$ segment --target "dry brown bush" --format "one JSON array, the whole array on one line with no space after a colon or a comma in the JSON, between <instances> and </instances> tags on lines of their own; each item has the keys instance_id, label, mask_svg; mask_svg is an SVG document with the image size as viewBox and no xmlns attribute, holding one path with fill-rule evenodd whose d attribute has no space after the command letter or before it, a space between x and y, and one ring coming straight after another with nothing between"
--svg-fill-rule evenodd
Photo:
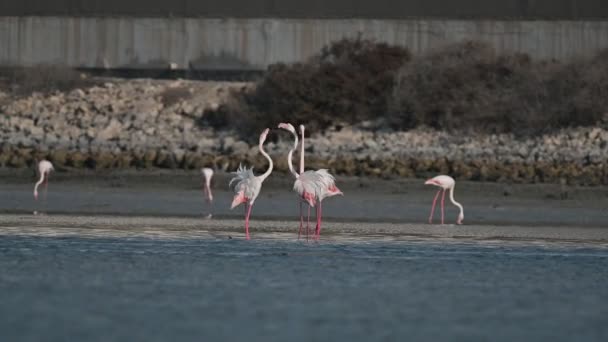
<instances>
[{"instance_id":1,"label":"dry brown bush","mask_svg":"<svg viewBox=\"0 0 608 342\"><path fill-rule=\"evenodd\" d=\"M350 123L383 115L387 110L387 94L392 90L394 73L401 65L410 59L409 50L358 38L337 41L324 48L319 54L305 63L285 64L276 64L269 67L264 78L251 90L234 93L233 100L213 112L209 112L204 116L209 123L217 127L234 127L244 138L255 139L256 133L267 127L275 127L281 120L297 123L306 123L311 130L322 130L333 124Z\"/></svg>"},{"instance_id":2,"label":"dry brown bush","mask_svg":"<svg viewBox=\"0 0 608 342\"><path fill-rule=\"evenodd\" d=\"M90 87L98 83L97 82L78 70L64 66L58 65L43 65L24 68L25 67L7 69L3 70L0 74L2 81L0 85L4 90L18 96L26 96L34 92L47 93L58 91L68 91L79 88L82 89Z\"/></svg>"},{"instance_id":3,"label":"dry brown bush","mask_svg":"<svg viewBox=\"0 0 608 342\"><path fill-rule=\"evenodd\" d=\"M479 42L464 42L443 48L415 59L401 68L395 80L388 119L395 129L406 129L423 125L446 130L464 130L490 132L510 132L523 135L540 133L568 126L594 125L600 120L608 107L608 58L602 58L603 53L592 59L583 59L567 63L544 61L533 61L528 55L514 54L498 56L490 46Z\"/></svg>"}]
</instances>

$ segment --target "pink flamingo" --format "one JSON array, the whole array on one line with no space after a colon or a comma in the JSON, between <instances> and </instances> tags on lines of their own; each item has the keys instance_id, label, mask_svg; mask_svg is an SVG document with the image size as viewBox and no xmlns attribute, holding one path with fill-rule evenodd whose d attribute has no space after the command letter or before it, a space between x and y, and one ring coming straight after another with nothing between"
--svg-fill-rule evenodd
<instances>
[{"instance_id":1,"label":"pink flamingo","mask_svg":"<svg viewBox=\"0 0 608 342\"><path fill-rule=\"evenodd\" d=\"M432 223L432 220L436 203L440 192L443 191L441 203L441 224L444 224L444 205L445 193L448 189L450 190L449 197L451 202L460 209L460 212L457 219L457 224L462 224L463 218L464 220L463 206L459 203L454 200L454 194L455 181L452 177L445 175L440 175L433 178L427 180L424 184L427 185L432 185L440 187L433 201L432 207L429 219L429 223Z\"/></svg>"},{"instance_id":2,"label":"pink flamingo","mask_svg":"<svg viewBox=\"0 0 608 342\"><path fill-rule=\"evenodd\" d=\"M201 172L204 178L203 196L209 205L210 211L208 215L207 214L207 218L211 218L212 216L212 212L211 214L212 208L213 196L210 185L214 173L213 169L209 168L203 168L202 167Z\"/></svg>"},{"instance_id":3,"label":"pink flamingo","mask_svg":"<svg viewBox=\"0 0 608 342\"><path fill-rule=\"evenodd\" d=\"M241 166L240 164L237 171L233 172L236 176L230 181L229 186L234 182L236 182L234 189L235 193L231 206L231 210L242 203L245 203L245 221L246 239L250 240L249 229L249 220L252 208L253 205L260 192L263 182L271 173L273 169L273 162L269 155L263 150L263 144L265 141L269 130L267 127L261 134L259 140L259 148L260 152L269 162L269 166L266 172L259 176L254 176L253 172L253 168L248 169Z\"/></svg>"},{"instance_id":4,"label":"pink flamingo","mask_svg":"<svg viewBox=\"0 0 608 342\"><path fill-rule=\"evenodd\" d=\"M38 163L38 171L40 178L35 185L34 192L34 196L35 200L38 200L38 187L44 183L44 200L46 200L46 196L48 188L48 180L50 172L54 170L52 163L47 160L43 160Z\"/></svg>"},{"instance_id":5,"label":"pink flamingo","mask_svg":"<svg viewBox=\"0 0 608 342\"><path fill-rule=\"evenodd\" d=\"M343 192L339 190L335 184L335 177L329 173L327 169L320 169L313 172L320 178L320 188L317 194L318 205L316 208L316 212L317 224L315 230L315 237L317 240L320 236L322 220L322 202L325 198L337 195L343 195ZM300 169L301 175L304 171L304 153L305 129L304 125L300 125L301 139Z\"/></svg>"},{"instance_id":6,"label":"pink flamingo","mask_svg":"<svg viewBox=\"0 0 608 342\"><path fill-rule=\"evenodd\" d=\"M298 193L301 199L300 204L300 226L298 232L298 239L300 238L303 227L303 220L302 203L305 202L308 204L308 211L307 230L306 235L309 236L310 207L314 207L321 189L323 185L322 180L318 174L313 171L303 171L303 165L299 174L296 172L293 166L292 158L293 152L297 149L298 143L298 135L293 125L286 123L280 123L277 127L291 132L294 137L294 147L288 152L287 161L290 172L294 175L295 179L293 190Z\"/></svg>"}]
</instances>

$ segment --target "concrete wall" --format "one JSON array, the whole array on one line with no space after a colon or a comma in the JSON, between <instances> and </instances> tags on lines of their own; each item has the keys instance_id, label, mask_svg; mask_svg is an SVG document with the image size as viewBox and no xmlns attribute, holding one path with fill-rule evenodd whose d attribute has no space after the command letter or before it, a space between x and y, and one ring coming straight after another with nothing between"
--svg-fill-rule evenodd
<instances>
[{"instance_id":1,"label":"concrete wall","mask_svg":"<svg viewBox=\"0 0 608 342\"><path fill-rule=\"evenodd\" d=\"M0 16L65 16L80 17L84 16L101 17L111 16L134 17L170 17L231 18L311 18L342 19L346 18L391 19L424 18L449 19L550 19L557 20L562 19L575 20L608 18L608 5L605 0L304 0L110 0L2 0L0 4Z\"/></svg>"},{"instance_id":2,"label":"concrete wall","mask_svg":"<svg viewBox=\"0 0 608 342\"><path fill-rule=\"evenodd\" d=\"M501 51L521 51L538 58L566 59L570 57L593 54L599 49L608 47L608 21L529 21L437 20L305 19L215 19L193 18L110 18L60 17L0 17L0 66L29 66L42 63L57 63L75 67L100 68L137 68L164 67L175 62L178 68L223 69L263 69L271 63L301 61L316 53L326 44L346 36L355 36L361 31L364 37L406 46L416 53L424 52L435 47L465 39L485 40Z\"/></svg>"}]
</instances>

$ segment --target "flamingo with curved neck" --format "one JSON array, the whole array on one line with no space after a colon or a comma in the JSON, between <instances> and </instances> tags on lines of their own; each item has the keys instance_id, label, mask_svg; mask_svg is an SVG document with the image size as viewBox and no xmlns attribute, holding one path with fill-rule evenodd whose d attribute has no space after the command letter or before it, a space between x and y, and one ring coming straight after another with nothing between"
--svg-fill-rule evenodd
<instances>
[{"instance_id":1,"label":"flamingo with curved neck","mask_svg":"<svg viewBox=\"0 0 608 342\"><path fill-rule=\"evenodd\" d=\"M459 208L460 212L457 218L456 224L462 224L464 217L464 213L463 206L459 202L455 201L454 196L455 181L452 177L445 175L439 175L426 181L424 185L432 185L436 186L440 188L434 198L429 219L429 223L432 223L432 220L436 203L440 192L443 192L442 196L441 205L441 224L444 224L444 208L445 192L449 189L449 198L452 203Z\"/></svg>"},{"instance_id":2,"label":"flamingo with curved neck","mask_svg":"<svg viewBox=\"0 0 608 342\"><path fill-rule=\"evenodd\" d=\"M213 169L209 168L202 168L201 171L202 174L204 179L203 191L203 195L205 199L209 206L209 213L206 218L211 218L212 216L213 195L211 189L211 180L213 176L214 172Z\"/></svg>"},{"instance_id":3,"label":"flamingo with curved neck","mask_svg":"<svg viewBox=\"0 0 608 342\"><path fill-rule=\"evenodd\" d=\"M44 194L46 200L46 195L48 188L48 180L50 172L54 170L52 163L47 160L43 160L38 163L38 172L41 178L35 183L34 192L33 192L35 200L38 200L38 189L41 184L44 184Z\"/></svg>"},{"instance_id":4,"label":"flamingo with curved neck","mask_svg":"<svg viewBox=\"0 0 608 342\"><path fill-rule=\"evenodd\" d=\"M233 182L237 182L234 187L235 194L231 206L231 210L242 203L245 203L245 228L247 241L250 239L249 230L249 223L252 207L261 190L262 184L267 177L272 173L273 167L273 162L270 156L266 152L262 146L265 141L269 131L268 127L261 134L259 140L259 152L269 161L269 166L266 172L258 177L253 174L253 168L248 169L239 164L239 169L232 173L236 176L230 180L229 187Z\"/></svg>"}]
</instances>

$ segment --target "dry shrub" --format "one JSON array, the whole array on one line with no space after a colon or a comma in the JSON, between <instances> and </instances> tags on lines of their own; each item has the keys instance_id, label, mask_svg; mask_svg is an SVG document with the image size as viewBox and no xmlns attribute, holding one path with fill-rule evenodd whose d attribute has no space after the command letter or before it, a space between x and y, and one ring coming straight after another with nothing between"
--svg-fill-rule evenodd
<instances>
[{"instance_id":1,"label":"dry shrub","mask_svg":"<svg viewBox=\"0 0 608 342\"><path fill-rule=\"evenodd\" d=\"M164 107L169 107L177 103L190 99L193 95L188 87L180 86L182 87L175 87L167 88L160 93L161 102L163 103Z\"/></svg>"},{"instance_id":2,"label":"dry shrub","mask_svg":"<svg viewBox=\"0 0 608 342\"><path fill-rule=\"evenodd\" d=\"M5 90L19 96L26 96L34 92L47 93L58 91L68 91L79 88L81 89L90 87L96 84L97 82L78 70L64 66L58 65L39 65L32 67L23 67L7 69L2 71L3 87Z\"/></svg>"},{"instance_id":3,"label":"dry shrub","mask_svg":"<svg viewBox=\"0 0 608 342\"><path fill-rule=\"evenodd\" d=\"M411 58L408 50L387 44L359 39L344 39L333 43L323 49L320 54L305 63L285 64L276 64L269 67L265 76L254 89L233 93L233 100L215 111L206 113L205 120L216 127L234 127L244 138L255 139L257 133L266 127L275 127L280 121L305 122L311 130L322 130L333 124L344 123L351 123L384 115L387 109L387 94L392 90L394 73L403 63Z\"/></svg>"},{"instance_id":4,"label":"dry shrub","mask_svg":"<svg viewBox=\"0 0 608 342\"><path fill-rule=\"evenodd\" d=\"M518 134L534 134L569 126L593 125L599 121L606 110L608 103L608 59L599 55L595 58L567 63L532 61L528 55L514 54L497 56L493 48L486 44L475 42L462 42L416 58L401 68L396 78L390 105L389 120L395 129L405 129L423 125L446 130L464 130L490 132L512 132Z\"/></svg>"}]
</instances>

